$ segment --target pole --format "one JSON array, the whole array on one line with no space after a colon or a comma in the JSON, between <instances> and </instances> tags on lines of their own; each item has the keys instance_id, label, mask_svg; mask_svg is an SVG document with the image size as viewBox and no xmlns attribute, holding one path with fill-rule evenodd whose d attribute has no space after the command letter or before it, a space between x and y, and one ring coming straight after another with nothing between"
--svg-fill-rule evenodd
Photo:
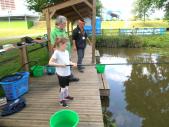
<instances>
[{"instance_id":1,"label":"pole","mask_svg":"<svg viewBox=\"0 0 169 127\"><path fill-rule=\"evenodd\" d=\"M103 65L133 65L146 64L169 64L169 62L143 62L145 63L137 62L133 62L129 63L112 63L102 64L98 63L96 64L79 64L76 66L90 66ZM73 66L71 65L65 65L68 66ZM50 65L48 66L53 66L51 65Z\"/></svg>"},{"instance_id":2,"label":"pole","mask_svg":"<svg viewBox=\"0 0 169 127\"><path fill-rule=\"evenodd\" d=\"M9 9L8 14L8 18L9 24L11 20L10 19L11 11Z\"/></svg>"},{"instance_id":3,"label":"pole","mask_svg":"<svg viewBox=\"0 0 169 127\"><path fill-rule=\"evenodd\" d=\"M92 13L92 63L95 63L95 50L96 36L96 0L93 0L93 4Z\"/></svg>"}]
</instances>

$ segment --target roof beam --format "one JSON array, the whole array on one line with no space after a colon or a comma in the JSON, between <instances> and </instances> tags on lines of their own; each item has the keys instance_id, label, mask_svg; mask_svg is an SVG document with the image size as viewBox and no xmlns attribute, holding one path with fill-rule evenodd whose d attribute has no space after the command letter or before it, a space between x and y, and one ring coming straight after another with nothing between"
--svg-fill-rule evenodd
<instances>
[{"instance_id":1,"label":"roof beam","mask_svg":"<svg viewBox=\"0 0 169 127\"><path fill-rule=\"evenodd\" d=\"M83 19L83 17L79 12L73 4L72 6L73 10L79 15L79 17Z\"/></svg>"},{"instance_id":2,"label":"roof beam","mask_svg":"<svg viewBox=\"0 0 169 127\"><path fill-rule=\"evenodd\" d=\"M67 16L65 15L68 19L69 18L76 19L77 20L81 18L82 17L78 17L80 16L78 15ZM91 17L91 15L85 14L81 15L84 17L82 18Z\"/></svg>"},{"instance_id":3,"label":"roof beam","mask_svg":"<svg viewBox=\"0 0 169 127\"><path fill-rule=\"evenodd\" d=\"M50 14L50 18L52 18L56 11L70 6L80 3L84 2L86 0L70 0L65 2L52 6L53 7L49 7L50 12L53 12Z\"/></svg>"},{"instance_id":4,"label":"roof beam","mask_svg":"<svg viewBox=\"0 0 169 127\"><path fill-rule=\"evenodd\" d=\"M93 4L89 3L89 1L84 1L84 3L90 7L92 10L92 5Z\"/></svg>"},{"instance_id":5,"label":"roof beam","mask_svg":"<svg viewBox=\"0 0 169 127\"><path fill-rule=\"evenodd\" d=\"M80 18L77 14L75 17L75 14L74 16L68 17L67 18L74 21ZM87 17L90 18L92 17L87 14L82 16L85 18Z\"/></svg>"},{"instance_id":6,"label":"roof beam","mask_svg":"<svg viewBox=\"0 0 169 127\"><path fill-rule=\"evenodd\" d=\"M59 15L63 15L67 17L73 16L71 17L76 16L78 15L75 13L76 12L70 11L65 13L64 11L59 12L61 11L57 11L58 16ZM87 11L86 8L83 8L79 10L79 13L81 13L82 18L84 14L87 15L85 14L89 15L92 15L92 11L91 13L88 9ZM80 16L78 16L78 17L79 17Z\"/></svg>"}]
</instances>

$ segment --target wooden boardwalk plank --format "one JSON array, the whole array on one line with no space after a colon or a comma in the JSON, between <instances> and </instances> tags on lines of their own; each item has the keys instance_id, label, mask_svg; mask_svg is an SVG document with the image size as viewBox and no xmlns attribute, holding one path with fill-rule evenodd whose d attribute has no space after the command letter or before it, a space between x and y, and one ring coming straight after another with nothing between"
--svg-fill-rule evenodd
<instances>
[{"instance_id":1,"label":"wooden boardwalk plank","mask_svg":"<svg viewBox=\"0 0 169 127\"><path fill-rule=\"evenodd\" d=\"M23 110L18 113L14 114L10 116L0 118L0 127L49 127L49 120L51 115L57 111L65 108L59 105L58 101L59 87L58 81L56 76L54 75L45 75L45 76L38 78L31 78L29 92L24 95L27 105ZM74 82L70 83L70 88L69 90L71 95L75 97L76 98L72 101L68 102L69 107L65 109L70 109L75 111L79 114L80 120L78 127L103 127L103 120L101 104L99 90L99 83L100 83L94 66L90 66L85 68L84 73L79 73L76 69L72 69L75 76L80 78L80 82ZM84 62L86 64L90 64L91 62L91 47L87 47ZM76 53L74 53L72 58L76 63Z\"/></svg>"}]
</instances>

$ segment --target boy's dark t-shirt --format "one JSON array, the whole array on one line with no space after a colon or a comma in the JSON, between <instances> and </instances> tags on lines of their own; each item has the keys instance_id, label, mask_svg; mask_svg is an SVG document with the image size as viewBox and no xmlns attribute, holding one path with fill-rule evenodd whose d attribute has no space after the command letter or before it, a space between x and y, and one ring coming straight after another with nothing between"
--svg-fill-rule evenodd
<instances>
[{"instance_id":1,"label":"boy's dark t-shirt","mask_svg":"<svg viewBox=\"0 0 169 127\"><path fill-rule=\"evenodd\" d=\"M81 32L80 28L77 26L73 31L72 39L75 40L76 48L79 49L84 49L86 46L87 33L84 31L85 32Z\"/></svg>"}]
</instances>

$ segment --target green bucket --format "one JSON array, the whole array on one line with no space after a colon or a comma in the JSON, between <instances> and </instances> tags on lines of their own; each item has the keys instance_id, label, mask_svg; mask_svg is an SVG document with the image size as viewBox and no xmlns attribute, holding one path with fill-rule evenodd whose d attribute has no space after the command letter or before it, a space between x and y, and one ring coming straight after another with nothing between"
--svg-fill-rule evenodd
<instances>
[{"instance_id":1,"label":"green bucket","mask_svg":"<svg viewBox=\"0 0 169 127\"><path fill-rule=\"evenodd\" d=\"M50 127L77 127L77 126L79 122L79 118L78 114L74 111L70 110L61 110L53 114L50 118Z\"/></svg>"},{"instance_id":2,"label":"green bucket","mask_svg":"<svg viewBox=\"0 0 169 127\"><path fill-rule=\"evenodd\" d=\"M103 64L96 64L96 67L97 73L104 73L105 69L105 65Z\"/></svg>"},{"instance_id":3,"label":"green bucket","mask_svg":"<svg viewBox=\"0 0 169 127\"><path fill-rule=\"evenodd\" d=\"M44 67L43 66L35 65L36 66L32 66L31 69L32 75L35 77L40 77L44 75Z\"/></svg>"}]
</instances>

